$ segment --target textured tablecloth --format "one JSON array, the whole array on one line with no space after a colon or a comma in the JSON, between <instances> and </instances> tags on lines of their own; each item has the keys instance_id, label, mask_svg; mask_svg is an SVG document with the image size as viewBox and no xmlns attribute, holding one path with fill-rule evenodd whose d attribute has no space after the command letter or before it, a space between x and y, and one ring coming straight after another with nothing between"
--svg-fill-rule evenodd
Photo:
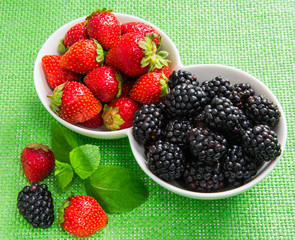
<instances>
[{"instance_id":1,"label":"textured tablecloth","mask_svg":"<svg viewBox=\"0 0 295 240\"><path fill-rule=\"evenodd\" d=\"M228 199L208 201L190 199L167 191L148 178L135 161L127 138L118 140L100 140L79 136L84 142L98 145L101 150L102 164L111 164L125 166L140 176L147 185L150 195L144 204L130 212L122 214L109 214L109 222L106 228L95 234L92 238L101 239L290 239L295 239L294 224L294 157L295 153L294 116L295 109L294 98L294 37L295 5L293 0L263 0L244 1L240 0L210 1L162 1L158 0L130 1L100 1L20 0L1 0L0 5L1 16L0 57L1 65L0 82L0 239L73 239L70 235L61 231L55 224L47 230L34 229L21 217L16 206L17 193L28 183L22 171L20 161L20 152L30 142L40 142L50 145L50 124L54 120L41 104L34 88L33 77L34 62L38 52L45 41L54 31L66 23L79 17L87 15L98 7L107 7L117 12L131 14L147 20L162 29L175 43L179 51L183 64L217 63L236 67L253 75L265 83L278 98L287 116L288 130L287 147L278 165L268 178L253 188L242 194ZM42 182L48 184L54 198L55 212L70 192L60 193L53 174ZM73 194L85 194L84 182L76 179L72 188Z\"/></svg>"}]
</instances>

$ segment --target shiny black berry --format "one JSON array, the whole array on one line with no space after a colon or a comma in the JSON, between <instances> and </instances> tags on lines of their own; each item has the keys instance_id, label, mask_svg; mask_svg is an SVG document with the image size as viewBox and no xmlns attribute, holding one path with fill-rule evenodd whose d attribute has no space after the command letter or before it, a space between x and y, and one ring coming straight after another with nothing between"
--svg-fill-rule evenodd
<instances>
[{"instance_id":1,"label":"shiny black berry","mask_svg":"<svg viewBox=\"0 0 295 240\"><path fill-rule=\"evenodd\" d=\"M223 97L230 98L231 94L231 93L233 90L233 86L228 79L219 76L215 78L214 79L203 82L201 86L204 91L208 93L208 96L212 99L215 97Z\"/></svg>"},{"instance_id":2,"label":"shiny black berry","mask_svg":"<svg viewBox=\"0 0 295 240\"><path fill-rule=\"evenodd\" d=\"M266 125L257 125L252 128L250 128L245 131L244 132L242 136L243 142L243 146L245 150L246 154L253 158L257 161L259 162L264 161L271 161L276 159L281 153L281 147L276 133L270 129L270 127Z\"/></svg>"},{"instance_id":3,"label":"shiny black berry","mask_svg":"<svg viewBox=\"0 0 295 240\"><path fill-rule=\"evenodd\" d=\"M149 104L151 105L144 105L138 110L134 112L133 126L132 131L134 137L137 142L144 145L157 139L161 136L162 132L163 122L164 118L162 112L162 110L154 104Z\"/></svg>"},{"instance_id":4,"label":"shiny black berry","mask_svg":"<svg viewBox=\"0 0 295 240\"><path fill-rule=\"evenodd\" d=\"M191 190L199 192L212 192L224 188L226 185L225 177L224 177L222 169L222 165L218 162L214 164L206 164L198 162L187 162L185 166L185 169L183 175L184 182L187 187Z\"/></svg>"},{"instance_id":5,"label":"shiny black berry","mask_svg":"<svg viewBox=\"0 0 295 240\"><path fill-rule=\"evenodd\" d=\"M184 164L185 160L184 155L181 149L177 145L167 142L158 142L150 147L146 155L147 157L147 165L153 174L166 181L170 181L178 179L182 176L184 168Z\"/></svg>"},{"instance_id":6,"label":"shiny black berry","mask_svg":"<svg viewBox=\"0 0 295 240\"><path fill-rule=\"evenodd\" d=\"M243 107L244 102L251 96L254 96L255 92L254 89L252 89L251 85L247 83L238 83L240 84L235 84L229 98L234 105L242 109Z\"/></svg>"},{"instance_id":7,"label":"shiny black berry","mask_svg":"<svg viewBox=\"0 0 295 240\"><path fill-rule=\"evenodd\" d=\"M42 229L49 228L53 224L54 220L54 210L53 201L51 196L51 192L48 189L47 185L45 184L32 183L31 186L26 186L19 192L17 200L17 206L21 215L35 228L44 228Z\"/></svg>"},{"instance_id":8,"label":"shiny black berry","mask_svg":"<svg viewBox=\"0 0 295 240\"><path fill-rule=\"evenodd\" d=\"M203 108L209 101L209 99L207 95L199 86L195 86L191 84L181 83L183 84L178 85L173 89L168 94L163 101L164 109L167 113L170 118L177 117L187 117L192 116L199 112L201 112Z\"/></svg>"},{"instance_id":9,"label":"shiny black berry","mask_svg":"<svg viewBox=\"0 0 295 240\"><path fill-rule=\"evenodd\" d=\"M199 81L197 80L196 76L191 73L191 72L183 70L179 69L181 70L175 70L171 73L169 77L168 84L169 88L172 89L176 86L182 83L191 84L197 86L199 85Z\"/></svg>"},{"instance_id":10,"label":"shiny black berry","mask_svg":"<svg viewBox=\"0 0 295 240\"><path fill-rule=\"evenodd\" d=\"M224 175L227 179L229 184L233 186L234 187L238 187L252 180L253 176L255 176L257 172L258 166L259 166L255 159L251 158L247 155L242 147L237 145L233 145L228 151L226 158L225 158L223 166L224 166Z\"/></svg>"},{"instance_id":11,"label":"shiny black berry","mask_svg":"<svg viewBox=\"0 0 295 240\"><path fill-rule=\"evenodd\" d=\"M277 124L279 121L281 114L279 110L277 105L273 104L273 102L269 99L261 95L257 96L252 96L248 98L244 105L244 111L249 120L256 124L265 124L271 127Z\"/></svg>"},{"instance_id":12,"label":"shiny black berry","mask_svg":"<svg viewBox=\"0 0 295 240\"><path fill-rule=\"evenodd\" d=\"M228 148L228 142L222 135L215 133L211 131L207 128L195 128L189 131L188 137L190 150L193 155L197 157L199 161L204 163L207 164L214 164L218 162L223 159L227 152Z\"/></svg>"}]
</instances>

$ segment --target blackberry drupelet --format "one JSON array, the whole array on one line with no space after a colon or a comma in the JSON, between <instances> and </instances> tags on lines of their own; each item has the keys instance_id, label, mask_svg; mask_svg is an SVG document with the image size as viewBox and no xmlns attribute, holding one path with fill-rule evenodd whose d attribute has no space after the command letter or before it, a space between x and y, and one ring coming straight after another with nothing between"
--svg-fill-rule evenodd
<instances>
[{"instance_id":1,"label":"blackberry drupelet","mask_svg":"<svg viewBox=\"0 0 295 240\"><path fill-rule=\"evenodd\" d=\"M165 130L165 140L172 143L177 145L182 148L182 149L187 147L188 145L188 137L187 139L188 132L192 129L192 125L189 120L175 119L174 120L170 120L167 124Z\"/></svg>"},{"instance_id":2,"label":"blackberry drupelet","mask_svg":"<svg viewBox=\"0 0 295 240\"><path fill-rule=\"evenodd\" d=\"M248 123L243 112L239 108L234 106L232 102L228 99L224 97L214 97L210 104L206 105L204 109L205 122L209 128L220 131L221 132L228 137L235 138L239 134L242 127L246 128Z\"/></svg>"},{"instance_id":3,"label":"blackberry drupelet","mask_svg":"<svg viewBox=\"0 0 295 240\"><path fill-rule=\"evenodd\" d=\"M271 130L269 126L265 125L257 125L252 128L250 128L245 131L244 132L242 136L243 144L244 149L246 153L247 154L254 159L259 162L264 161L271 161L277 158L281 153L281 147L278 140L277 134L273 131Z\"/></svg>"},{"instance_id":4,"label":"blackberry drupelet","mask_svg":"<svg viewBox=\"0 0 295 240\"><path fill-rule=\"evenodd\" d=\"M170 117L188 117L194 115L199 112L201 112L203 108L209 101L209 99L207 95L199 86L195 86L191 84L183 83L178 85L173 89L170 92L163 101L164 107L165 105L165 110Z\"/></svg>"},{"instance_id":5,"label":"blackberry drupelet","mask_svg":"<svg viewBox=\"0 0 295 240\"><path fill-rule=\"evenodd\" d=\"M182 83L192 84L193 85L197 86L199 85L199 81L197 80L196 76L191 73L191 72L183 70L179 69L181 70L175 70L170 74L168 82L168 86L171 90L172 89L176 86Z\"/></svg>"},{"instance_id":6,"label":"blackberry drupelet","mask_svg":"<svg viewBox=\"0 0 295 240\"><path fill-rule=\"evenodd\" d=\"M231 94L231 93L233 90L233 85L231 85L230 81L220 76L219 76L215 78L214 79L203 82L201 86L204 91L208 93L208 96L212 99L217 96L219 97L223 97L230 98Z\"/></svg>"},{"instance_id":7,"label":"blackberry drupelet","mask_svg":"<svg viewBox=\"0 0 295 240\"><path fill-rule=\"evenodd\" d=\"M42 229L49 228L53 224L54 220L54 210L53 201L51 196L51 192L48 189L47 185L45 184L32 183L31 186L26 186L19 192L17 200L17 206L21 215L35 228L44 228Z\"/></svg>"},{"instance_id":8,"label":"blackberry drupelet","mask_svg":"<svg viewBox=\"0 0 295 240\"><path fill-rule=\"evenodd\" d=\"M252 96L248 98L244 105L244 111L249 120L256 124L265 124L270 126L271 127L278 123L280 118L281 114L277 106L269 99L261 95L257 96Z\"/></svg>"},{"instance_id":9,"label":"blackberry drupelet","mask_svg":"<svg viewBox=\"0 0 295 240\"><path fill-rule=\"evenodd\" d=\"M162 128L164 119L162 112L163 111L154 104L150 104L148 105L144 105L140 107L140 109L135 112L134 113L133 125L132 132L134 137L137 142L144 145L145 144L152 141L157 139L161 136L162 132Z\"/></svg>"},{"instance_id":10,"label":"blackberry drupelet","mask_svg":"<svg viewBox=\"0 0 295 240\"><path fill-rule=\"evenodd\" d=\"M181 177L183 173L184 169L184 164L185 160L184 155L181 149L177 145L167 142L159 142L150 147L146 155L147 157L147 165L153 174L166 181L172 181Z\"/></svg>"},{"instance_id":11,"label":"blackberry drupelet","mask_svg":"<svg viewBox=\"0 0 295 240\"><path fill-rule=\"evenodd\" d=\"M218 190L224 188L226 185L225 179L222 170L222 164L218 162L214 164L207 164L196 162L187 162L185 165L185 169L183 175L184 182L187 187L191 190L199 192L210 192Z\"/></svg>"},{"instance_id":12,"label":"blackberry drupelet","mask_svg":"<svg viewBox=\"0 0 295 240\"><path fill-rule=\"evenodd\" d=\"M254 96L255 92L254 89L252 89L251 85L247 83L238 83L240 84L235 84L229 98L234 105L242 109L243 105L243 104L250 96Z\"/></svg>"},{"instance_id":13,"label":"blackberry drupelet","mask_svg":"<svg viewBox=\"0 0 295 240\"><path fill-rule=\"evenodd\" d=\"M222 160L226 154L228 149L228 142L223 136L218 134L211 131L207 128L194 128L189 132L188 137L190 150L193 155L197 157L200 162L204 162L206 164L214 164Z\"/></svg>"},{"instance_id":14,"label":"blackberry drupelet","mask_svg":"<svg viewBox=\"0 0 295 240\"><path fill-rule=\"evenodd\" d=\"M256 161L252 158L249 158L245 153L242 147L237 145L233 145L228 151L227 155L224 161L224 175L227 179L228 180L228 184L233 186L234 187L238 187L252 180L252 178L256 175L257 171L257 165Z\"/></svg>"}]
</instances>

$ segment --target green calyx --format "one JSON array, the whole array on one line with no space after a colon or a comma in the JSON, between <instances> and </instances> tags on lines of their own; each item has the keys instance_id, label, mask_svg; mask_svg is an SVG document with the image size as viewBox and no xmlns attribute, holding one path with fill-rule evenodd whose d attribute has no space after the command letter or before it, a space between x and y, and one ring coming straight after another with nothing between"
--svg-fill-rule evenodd
<instances>
[{"instance_id":1,"label":"green calyx","mask_svg":"<svg viewBox=\"0 0 295 240\"><path fill-rule=\"evenodd\" d=\"M115 77L118 82L118 91L116 97L117 98L119 98L121 94L122 90L122 84L123 80L121 74L118 72L116 72L115 75Z\"/></svg>"},{"instance_id":2,"label":"green calyx","mask_svg":"<svg viewBox=\"0 0 295 240\"><path fill-rule=\"evenodd\" d=\"M155 32L154 34L144 36L144 41L139 41L138 43L139 47L143 49L144 50L143 54L144 56L141 61L141 67L143 68L147 66L149 66L148 72L152 71L157 68L158 69L160 69L164 67L164 66L168 66L169 60L165 58L168 56L168 52L164 51L160 51L161 43L160 44L161 38L159 34L159 43L156 45L154 41L153 41L156 36Z\"/></svg>"},{"instance_id":3,"label":"green calyx","mask_svg":"<svg viewBox=\"0 0 295 240\"><path fill-rule=\"evenodd\" d=\"M97 10L93 12L88 16L87 15L86 20L89 20L89 18L92 18L90 17L97 13L107 12L111 12L114 10L110 9L108 10L105 8L102 9L98 8Z\"/></svg>"},{"instance_id":4,"label":"green calyx","mask_svg":"<svg viewBox=\"0 0 295 240\"><path fill-rule=\"evenodd\" d=\"M105 104L103 109L103 113L102 115L105 126L110 130L112 130L112 131L120 129L120 125L121 125L125 122L118 113L119 113L119 107L111 107L106 104Z\"/></svg>"},{"instance_id":5,"label":"green calyx","mask_svg":"<svg viewBox=\"0 0 295 240\"><path fill-rule=\"evenodd\" d=\"M61 38L60 43L58 46L58 50L63 54L64 54L68 51L70 47L68 45L66 48L63 42L63 38L62 40Z\"/></svg>"},{"instance_id":6,"label":"green calyx","mask_svg":"<svg viewBox=\"0 0 295 240\"><path fill-rule=\"evenodd\" d=\"M59 110L59 106L61 106L62 102L61 97L62 99L63 91L64 87L67 82L60 85L55 88L52 95L48 95L47 97L51 98L50 107L53 111L54 112L58 115L59 115L58 113L60 109Z\"/></svg>"},{"instance_id":7,"label":"green calyx","mask_svg":"<svg viewBox=\"0 0 295 240\"><path fill-rule=\"evenodd\" d=\"M101 65L103 64L104 60L104 56L105 54L103 48L98 42L97 40L93 39L92 39L95 43L97 47L96 50L97 55L96 56L96 61L100 63L101 63Z\"/></svg>"},{"instance_id":8,"label":"green calyx","mask_svg":"<svg viewBox=\"0 0 295 240\"><path fill-rule=\"evenodd\" d=\"M160 84L162 85L160 89L161 91L160 95L158 96L163 97L165 97L168 93L168 84L167 86L168 79L162 71L161 76L161 78L159 80Z\"/></svg>"},{"instance_id":9,"label":"green calyx","mask_svg":"<svg viewBox=\"0 0 295 240\"><path fill-rule=\"evenodd\" d=\"M70 198L72 198L73 197L73 193L71 193L70 197L69 196L58 210L58 224L62 224L65 220L64 215L64 210L68 207L70 206L71 202L70 203Z\"/></svg>"}]
</instances>

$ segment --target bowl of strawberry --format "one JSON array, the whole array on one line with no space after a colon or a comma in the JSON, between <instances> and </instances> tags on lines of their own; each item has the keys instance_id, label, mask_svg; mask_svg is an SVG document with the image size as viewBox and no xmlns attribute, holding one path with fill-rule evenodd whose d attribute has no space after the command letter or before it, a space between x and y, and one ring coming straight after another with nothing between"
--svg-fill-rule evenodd
<instances>
[{"instance_id":1,"label":"bowl of strawberry","mask_svg":"<svg viewBox=\"0 0 295 240\"><path fill-rule=\"evenodd\" d=\"M113 139L128 137L132 151L136 160L145 173L158 184L173 192L190 198L207 199L216 199L234 196L251 188L268 176L278 163L286 145L287 131L286 119L280 103L268 87L259 80L248 73L232 67L215 64L202 64L186 66L181 63L178 51L171 39L156 26L140 18L126 14L114 13L105 9L99 9L88 16L77 19L63 26L51 35L39 51L35 64L34 77L36 91L43 105L54 118L69 129L86 136L104 139Z\"/></svg>"},{"instance_id":2,"label":"bowl of strawberry","mask_svg":"<svg viewBox=\"0 0 295 240\"><path fill-rule=\"evenodd\" d=\"M43 45L39 52L35 62L34 75L34 82L37 93L43 105L56 120L71 130L90 137L106 139L112 139L126 137L131 131L134 111L138 109L142 104L149 104L158 100L167 94L167 83L171 69L175 69L179 56L176 47L168 36L154 25L140 18L126 14L114 13L105 9L99 9L88 16L77 19L63 26L53 33Z\"/></svg>"}]
</instances>

